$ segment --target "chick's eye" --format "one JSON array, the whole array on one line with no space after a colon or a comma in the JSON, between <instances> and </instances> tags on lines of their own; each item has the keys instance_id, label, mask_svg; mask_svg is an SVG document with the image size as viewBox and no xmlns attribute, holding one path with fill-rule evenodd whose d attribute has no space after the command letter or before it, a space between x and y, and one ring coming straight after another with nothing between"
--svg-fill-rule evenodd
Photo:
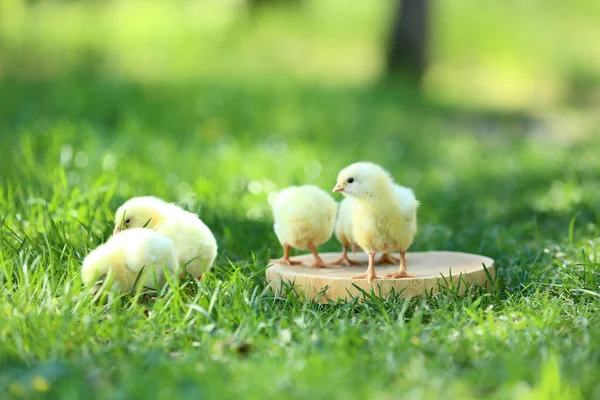
<instances>
[{"instance_id":1,"label":"chick's eye","mask_svg":"<svg viewBox=\"0 0 600 400\"><path fill-rule=\"evenodd\" d=\"M127 220L126 218L125 222L124 220L125 224L129 224L131 220L129 217Z\"/></svg>"},{"instance_id":2,"label":"chick's eye","mask_svg":"<svg viewBox=\"0 0 600 400\"><path fill-rule=\"evenodd\" d=\"M348 184L349 183L353 183L354 182L354 178L351 177L347 179Z\"/></svg>"}]
</instances>

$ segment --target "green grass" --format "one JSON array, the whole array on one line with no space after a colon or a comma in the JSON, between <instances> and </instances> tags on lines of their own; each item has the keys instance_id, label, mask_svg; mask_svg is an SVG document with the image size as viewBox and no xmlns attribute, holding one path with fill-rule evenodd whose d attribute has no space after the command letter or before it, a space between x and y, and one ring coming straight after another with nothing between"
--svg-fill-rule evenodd
<instances>
[{"instance_id":1,"label":"green grass","mask_svg":"<svg viewBox=\"0 0 600 400\"><path fill-rule=\"evenodd\" d=\"M127 59L104 54L102 67L87 65L89 53L78 54L77 41L60 45L61 32L50 35L42 49L13 38L5 24L0 39L0 54L20 55L5 62L8 72L0 80L0 398L294 398L422 398L563 399L600 398L600 261L598 251L600 243L600 123L596 114L557 102L550 119L528 111L513 112L476 108L469 101L453 102L418 93L407 85L370 79L328 82L327 68L308 69L315 79L303 79L273 61L261 74L252 69L253 62L240 58L244 73L234 77L203 69L196 75L170 75L184 63L156 72L161 79L150 79L140 71L116 72ZM360 159L380 162L402 183L412 187L421 201L419 232L411 251L450 250L484 254L495 259L499 274L492 289L471 288L461 297L452 287L430 297L405 299L367 295L365 301L335 302L326 305L273 296L263 280L268 258L282 252L273 233L268 196L286 186L310 182L331 189L340 168ZM93 304L78 275L83 257L111 234L113 212L130 196L154 194L197 212L215 233L221 250L215 268L200 285L190 281L167 286L154 299L125 297ZM320 51L338 46L338 24L326 29L317 15L308 12L311 25L328 38ZM42 60L47 68L37 72L12 70L16 62ZM273 20L250 39L258 47L260 34L287 25L272 15ZM230 53L214 49L198 49L199 54L222 55L216 64L229 62ZM371 46L367 39L339 50L340 55ZM568 81L563 62L552 73ZM86 30L72 21L60 29ZM322 250L339 250L333 238ZM68 48L73 59L59 57ZM182 33L176 30L162 33L167 37ZM75 11L89 3L72 3ZM85 36L94 43L96 30ZM555 11L547 11L545 21L553 18ZM239 46L234 33L228 40Z\"/></svg>"}]
</instances>

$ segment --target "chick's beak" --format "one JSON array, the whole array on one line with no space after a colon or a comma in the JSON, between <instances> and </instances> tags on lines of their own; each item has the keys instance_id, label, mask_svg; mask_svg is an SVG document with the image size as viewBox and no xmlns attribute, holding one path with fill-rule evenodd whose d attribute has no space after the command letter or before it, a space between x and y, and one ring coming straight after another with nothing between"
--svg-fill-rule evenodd
<instances>
[{"instance_id":1,"label":"chick's beak","mask_svg":"<svg viewBox=\"0 0 600 400\"><path fill-rule=\"evenodd\" d=\"M335 184L337 185L333 188L332 192L342 192L344 191L344 187L342 185L338 184Z\"/></svg>"},{"instance_id":2,"label":"chick's beak","mask_svg":"<svg viewBox=\"0 0 600 400\"><path fill-rule=\"evenodd\" d=\"M119 226L118 225L116 226L115 227L113 231L113 235L114 235L120 232L120 230L121 230Z\"/></svg>"}]
</instances>

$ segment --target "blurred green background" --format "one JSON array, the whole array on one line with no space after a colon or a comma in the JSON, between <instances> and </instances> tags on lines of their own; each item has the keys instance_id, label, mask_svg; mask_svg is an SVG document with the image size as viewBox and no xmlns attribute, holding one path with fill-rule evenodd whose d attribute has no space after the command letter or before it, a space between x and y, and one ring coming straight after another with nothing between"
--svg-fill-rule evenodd
<instances>
[{"instance_id":1,"label":"blurred green background","mask_svg":"<svg viewBox=\"0 0 600 400\"><path fill-rule=\"evenodd\" d=\"M421 80L389 69L385 59L399 4L390 0L352 2L339 0L239 1L40 1L0 0L0 340L0 387L15 395L39 391L64 398L97 389L95 396L145 397L155 395L265 398L285 391L293 398L360 398L414 394L416 398L448 397L543 398L561 392L561 398L599 398L597 365L600 359L598 246L600 211L600 1L432 1L428 3L427 62ZM354 303L323 306L275 298L265 288L263 273L269 256L281 252L273 231L269 202L280 188L309 182L331 189L340 169L357 160L372 160L388 168L400 183L412 187L421 201L419 231L411 250L452 250L485 254L497 260L499 285L486 294L475 290L460 300L448 292L423 301ZM221 251L214 271L198 289L169 292L152 305L156 318L147 320L137 306L94 308L80 288L80 260L112 232L113 211L130 196L155 194L198 213L216 235ZM39 372L50 387L24 378ZM185 311L189 302L207 311L203 314ZM340 245L333 239L322 248L337 251ZM328 388L317 392L295 382Z\"/></svg>"},{"instance_id":2,"label":"blurred green background","mask_svg":"<svg viewBox=\"0 0 600 400\"><path fill-rule=\"evenodd\" d=\"M265 1L266 5L255 10L243 1L178 1L174 2L118 1L32 1L2 0L0 27L3 75L49 79L63 78L79 70L93 71L110 79L122 79L145 84L181 84L199 79L214 81L271 81L274 77L300 80L330 87L365 85L379 80L384 68L384 50L397 4L389 0L377 0L348 5L342 0ZM553 1L500 2L467 0L459 2L429 2L430 42L430 66L425 78L425 91L436 100L505 109L523 109L537 111L574 102L597 103L600 56L596 50L600 33L597 21L600 11L597 2L581 0L568 3Z\"/></svg>"}]
</instances>

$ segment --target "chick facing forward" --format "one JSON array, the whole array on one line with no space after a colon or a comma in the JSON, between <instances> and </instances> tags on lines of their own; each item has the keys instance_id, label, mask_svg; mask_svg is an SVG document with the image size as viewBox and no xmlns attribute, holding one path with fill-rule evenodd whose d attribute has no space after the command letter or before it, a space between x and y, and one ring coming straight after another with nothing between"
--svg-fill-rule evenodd
<instances>
[{"instance_id":1,"label":"chick facing forward","mask_svg":"<svg viewBox=\"0 0 600 400\"><path fill-rule=\"evenodd\" d=\"M407 272L405 252L412 243L417 230L417 213L418 203L411 189L397 185L389 173L380 166L372 163L360 162L351 165L341 171L338 176L337 183L332 191L339 192L353 199L352 233L358 245L368 253L369 261L367 272L362 275L350 277L354 279L362 279L366 278L370 281L379 278L376 274L374 269L376 252L388 253L394 251L400 251L399 268L397 272L385 276L392 278L412 278L416 277Z\"/></svg>"},{"instance_id":2,"label":"chick facing forward","mask_svg":"<svg viewBox=\"0 0 600 400\"><path fill-rule=\"evenodd\" d=\"M292 187L285 189L278 194L273 204L274 230L284 250L283 258L273 261L290 265L303 263L290 260L290 248L294 248L302 250L307 249L313 254L314 260L313 267L322 268L327 267L317 252L317 246L328 241L332 235L335 223L337 204L333 198L325 191L315 186L307 185L298 187Z\"/></svg>"},{"instance_id":3,"label":"chick facing forward","mask_svg":"<svg viewBox=\"0 0 600 400\"><path fill-rule=\"evenodd\" d=\"M348 258L348 247L352 247L354 253L356 246L352 230L352 208L353 202L352 198L346 197L339 205L337 221L335 227L335 236L342 246L342 254L341 258L334 262L335 265L359 265L361 264Z\"/></svg>"},{"instance_id":4,"label":"chick facing forward","mask_svg":"<svg viewBox=\"0 0 600 400\"><path fill-rule=\"evenodd\" d=\"M217 255L217 245L216 240L210 229L201 221L197 215L184 210L176 205L164 201L154 197L146 196L132 198L123 204L117 211L115 217L115 233L124 230L133 228L146 227L160 233L173 241L178 255L178 260L181 265L185 265L188 273L199 279L211 268Z\"/></svg>"},{"instance_id":5,"label":"chick facing forward","mask_svg":"<svg viewBox=\"0 0 600 400\"><path fill-rule=\"evenodd\" d=\"M152 289L156 289L165 283L165 274L176 274L178 266L175 248L171 240L149 229L136 228L113 235L109 240L92 251L84 260L81 273L83 282L87 285L92 285L95 293L105 284L110 285L113 290L124 293L130 292L136 289L136 281L138 288L145 287Z\"/></svg>"}]
</instances>

